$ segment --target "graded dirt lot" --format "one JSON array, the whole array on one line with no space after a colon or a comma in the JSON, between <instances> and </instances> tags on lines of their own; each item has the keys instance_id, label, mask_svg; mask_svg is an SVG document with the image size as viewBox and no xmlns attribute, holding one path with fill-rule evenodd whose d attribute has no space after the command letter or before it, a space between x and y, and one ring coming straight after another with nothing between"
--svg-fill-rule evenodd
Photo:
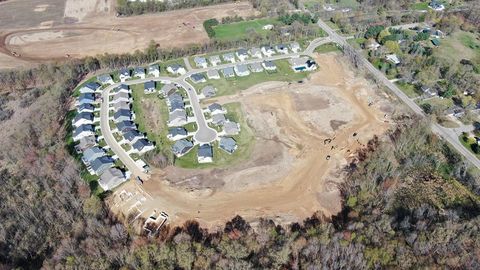
<instances>
[{"instance_id":1,"label":"graded dirt lot","mask_svg":"<svg viewBox=\"0 0 480 270\"><path fill-rule=\"evenodd\" d=\"M114 0L40 0L34 5L27 5L24 0L10 0L0 6L0 53L5 54L0 59L0 69L15 66L18 61L18 66L23 66L22 60L34 63L69 57L79 57L107 53L127 53L146 48L152 39L163 48L178 47L206 42L209 38L203 28L202 22L213 17L219 19L226 16L251 16L256 12L248 2L243 2L160 13L128 17L116 17L113 6ZM19 17L13 17L8 11L23 15ZM12 52L20 56L13 57Z\"/></svg>"},{"instance_id":2,"label":"graded dirt lot","mask_svg":"<svg viewBox=\"0 0 480 270\"><path fill-rule=\"evenodd\" d=\"M364 144L376 134L381 134L389 127L388 118L391 109L384 97L378 96L369 84L363 78L355 78L353 72L340 62L335 54L327 54L316 57L321 69L303 84L271 82L258 85L233 96L225 96L215 100L221 103L240 102L248 122L255 134L254 150L251 157L246 161L227 168L199 170L188 170L170 167L162 171L154 171L150 180L140 188L148 194L139 206L146 215L157 209L169 213L171 222L178 225L189 219L195 219L203 225L212 228L218 228L238 213L251 223L260 217L269 217L281 223L300 221L319 210L328 216L337 213L340 209L340 199L336 184L342 181L341 170L353 152ZM127 212L131 205L127 202L120 203L115 194L111 199L115 203L119 203L113 210ZM117 192L139 188L135 183L131 182L122 186Z\"/></svg>"}]
</instances>

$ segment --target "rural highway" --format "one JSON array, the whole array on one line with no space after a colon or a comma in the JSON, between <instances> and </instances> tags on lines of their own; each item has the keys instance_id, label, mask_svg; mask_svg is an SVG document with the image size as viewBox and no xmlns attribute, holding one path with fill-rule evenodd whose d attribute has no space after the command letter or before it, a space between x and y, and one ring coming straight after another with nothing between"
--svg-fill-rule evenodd
<instances>
[{"instance_id":1,"label":"rural highway","mask_svg":"<svg viewBox=\"0 0 480 270\"><path fill-rule=\"evenodd\" d=\"M355 50L346 40L346 39L338 34L324 22L319 18L318 23L319 27L323 29L328 35L331 40L336 43L355 52L359 58L364 66L370 73L374 75L376 79L384 84L389 89L414 112L420 116L425 117L423 110L401 90L396 85L389 81L387 77L380 71L373 66L363 55L362 53ZM458 137L452 132L436 123L432 123L432 131L448 142L472 164L480 169L480 160L460 143Z\"/></svg>"}]
</instances>

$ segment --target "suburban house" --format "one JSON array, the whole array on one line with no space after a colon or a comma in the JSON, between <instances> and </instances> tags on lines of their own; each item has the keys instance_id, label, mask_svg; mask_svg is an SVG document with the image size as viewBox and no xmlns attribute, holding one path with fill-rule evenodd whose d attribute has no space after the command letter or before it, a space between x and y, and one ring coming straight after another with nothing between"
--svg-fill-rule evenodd
<instances>
[{"instance_id":1,"label":"suburban house","mask_svg":"<svg viewBox=\"0 0 480 270\"><path fill-rule=\"evenodd\" d=\"M239 76L246 76L250 75L250 72L246 64L239 64L234 67L235 73Z\"/></svg>"},{"instance_id":2,"label":"suburban house","mask_svg":"<svg viewBox=\"0 0 480 270\"><path fill-rule=\"evenodd\" d=\"M126 110L130 110L130 104L128 102L123 101L119 102L113 103L113 109L114 111L123 110L121 109Z\"/></svg>"},{"instance_id":3,"label":"suburban house","mask_svg":"<svg viewBox=\"0 0 480 270\"><path fill-rule=\"evenodd\" d=\"M145 69L142 67L137 67L134 69L133 76L135 77L142 78L140 79L145 79L146 75L145 73Z\"/></svg>"},{"instance_id":4,"label":"suburban house","mask_svg":"<svg viewBox=\"0 0 480 270\"><path fill-rule=\"evenodd\" d=\"M227 67L222 69L222 73L225 78L230 78L235 76L234 70L233 67Z\"/></svg>"},{"instance_id":5,"label":"suburban house","mask_svg":"<svg viewBox=\"0 0 480 270\"><path fill-rule=\"evenodd\" d=\"M207 68L208 66L208 64L206 58L197 56L195 58L194 56L194 61L196 66L202 68Z\"/></svg>"},{"instance_id":6,"label":"suburban house","mask_svg":"<svg viewBox=\"0 0 480 270\"><path fill-rule=\"evenodd\" d=\"M77 106L79 106L83 104L92 104L96 103L95 98L95 94L91 93L87 93L83 94L80 94L80 95L77 100Z\"/></svg>"},{"instance_id":7,"label":"suburban house","mask_svg":"<svg viewBox=\"0 0 480 270\"><path fill-rule=\"evenodd\" d=\"M124 102L130 102L131 100L130 95L128 93L124 92L119 92L115 93L111 102L113 103Z\"/></svg>"},{"instance_id":8,"label":"suburban house","mask_svg":"<svg viewBox=\"0 0 480 270\"><path fill-rule=\"evenodd\" d=\"M185 154L191 149L193 148L193 143L185 139L182 139L175 142L175 143L172 147L172 152L178 157L179 157Z\"/></svg>"},{"instance_id":9,"label":"suburban house","mask_svg":"<svg viewBox=\"0 0 480 270\"><path fill-rule=\"evenodd\" d=\"M105 151L99 147L98 146L94 146L85 150L83 153L82 160L84 163L88 165L89 164L96 159L101 157L105 156Z\"/></svg>"},{"instance_id":10,"label":"suburban house","mask_svg":"<svg viewBox=\"0 0 480 270\"><path fill-rule=\"evenodd\" d=\"M227 53L222 56L225 62L229 62L234 63L236 62L235 57L236 56L232 53Z\"/></svg>"},{"instance_id":11,"label":"suburban house","mask_svg":"<svg viewBox=\"0 0 480 270\"><path fill-rule=\"evenodd\" d=\"M201 90L201 91L204 97L208 98L212 97L216 95L216 92L214 87L210 85L206 86Z\"/></svg>"},{"instance_id":12,"label":"suburban house","mask_svg":"<svg viewBox=\"0 0 480 270\"><path fill-rule=\"evenodd\" d=\"M436 11L443 11L445 9L444 5L435 0L433 0L429 3L428 7Z\"/></svg>"},{"instance_id":13,"label":"suburban house","mask_svg":"<svg viewBox=\"0 0 480 270\"><path fill-rule=\"evenodd\" d=\"M299 57L297 58L293 58L289 59L290 65L291 63L292 69L296 72L307 71L311 71L316 69L316 63L312 60L307 57Z\"/></svg>"},{"instance_id":14,"label":"suburban house","mask_svg":"<svg viewBox=\"0 0 480 270\"><path fill-rule=\"evenodd\" d=\"M170 83L169 84L165 84L161 89L160 91L164 97L167 97L176 92L177 88L174 84Z\"/></svg>"},{"instance_id":15,"label":"suburban house","mask_svg":"<svg viewBox=\"0 0 480 270\"><path fill-rule=\"evenodd\" d=\"M257 62L255 63L253 63L249 65L249 69L253 72L255 73L262 72L264 70L261 63Z\"/></svg>"},{"instance_id":16,"label":"suburban house","mask_svg":"<svg viewBox=\"0 0 480 270\"><path fill-rule=\"evenodd\" d=\"M206 82L206 79L204 75L200 73L195 73L197 74L192 74L190 77L192 81L192 82L197 83L201 83Z\"/></svg>"},{"instance_id":17,"label":"suburban house","mask_svg":"<svg viewBox=\"0 0 480 270\"><path fill-rule=\"evenodd\" d=\"M144 83L144 93L148 94L153 93L154 93L156 89L155 86L155 81L148 81Z\"/></svg>"},{"instance_id":18,"label":"suburban house","mask_svg":"<svg viewBox=\"0 0 480 270\"><path fill-rule=\"evenodd\" d=\"M106 156L102 156L90 162L90 167L91 169L96 175L100 175L105 171L110 168L114 166L113 162L111 158Z\"/></svg>"},{"instance_id":19,"label":"suburban house","mask_svg":"<svg viewBox=\"0 0 480 270\"><path fill-rule=\"evenodd\" d=\"M118 186L127 180L124 175L123 172L116 168L108 168L102 173L98 182L101 188L105 191L110 190Z\"/></svg>"},{"instance_id":20,"label":"suburban house","mask_svg":"<svg viewBox=\"0 0 480 270\"><path fill-rule=\"evenodd\" d=\"M430 87L423 85L424 86L420 86L422 87L420 88L424 95L428 97L432 97L438 95L438 94L434 89L433 91Z\"/></svg>"},{"instance_id":21,"label":"suburban house","mask_svg":"<svg viewBox=\"0 0 480 270\"><path fill-rule=\"evenodd\" d=\"M184 67L178 64L172 64L167 67L167 71L170 73L180 75L182 75L186 73L186 71Z\"/></svg>"},{"instance_id":22,"label":"suburban house","mask_svg":"<svg viewBox=\"0 0 480 270\"><path fill-rule=\"evenodd\" d=\"M283 44L279 44L278 46L277 44L275 48L278 53L288 54L288 50L287 46Z\"/></svg>"},{"instance_id":23,"label":"suburban house","mask_svg":"<svg viewBox=\"0 0 480 270\"><path fill-rule=\"evenodd\" d=\"M248 57L248 51L246 49L242 48L236 51L236 55L240 60L241 61L245 61Z\"/></svg>"},{"instance_id":24,"label":"suburban house","mask_svg":"<svg viewBox=\"0 0 480 270\"><path fill-rule=\"evenodd\" d=\"M80 113L85 112L89 113L93 113L95 109L95 108L92 104L86 103L84 104L82 104L77 107L77 112Z\"/></svg>"},{"instance_id":25,"label":"suburban house","mask_svg":"<svg viewBox=\"0 0 480 270\"><path fill-rule=\"evenodd\" d=\"M133 116L130 110L122 109L117 111L114 114L114 120L116 123L125 121L129 121L133 119Z\"/></svg>"},{"instance_id":26,"label":"suburban house","mask_svg":"<svg viewBox=\"0 0 480 270\"><path fill-rule=\"evenodd\" d=\"M230 154L231 154L237 149L237 145L235 140L229 137L221 137L219 144L219 147L223 150Z\"/></svg>"},{"instance_id":27,"label":"suburban house","mask_svg":"<svg viewBox=\"0 0 480 270\"><path fill-rule=\"evenodd\" d=\"M97 91L97 89L101 86L98 83L94 82L89 82L87 83L79 89L79 91L81 94L88 93L93 93Z\"/></svg>"},{"instance_id":28,"label":"suburban house","mask_svg":"<svg viewBox=\"0 0 480 270\"><path fill-rule=\"evenodd\" d=\"M291 43L290 44L290 48L294 53L298 53L300 50L301 49L299 43L297 42L293 42Z\"/></svg>"},{"instance_id":29,"label":"suburban house","mask_svg":"<svg viewBox=\"0 0 480 270\"><path fill-rule=\"evenodd\" d=\"M226 121L223 125L223 127L225 135L233 136L234 135L238 135L240 132L240 126L238 123L231 121Z\"/></svg>"},{"instance_id":30,"label":"suburban house","mask_svg":"<svg viewBox=\"0 0 480 270\"><path fill-rule=\"evenodd\" d=\"M386 60L396 65L400 64L400 61L396 54L390 54L385 56Z\"/></svg>"},{"instance_id":31,"label":"suburban house","mask_svg":"<svg viewBox=\"0 0 480 270\"><path fill-rule=\"evenodd\" d=\"M259 58L259 59L263 57L262 53L260 49L256 47L250 49L250 54L252 57Z\"/></svg>"},{"instance_id":32,"label":"suburban house","mask_svg":"<svg viewBox=\"0 0 480 270\"><path fill-rule=\"evenodd\" d=\"M149 151L153 150L155 148L153 144L151 142L144 138L140 139L138 139L134 144L133 142L132 148L133 148L135 152L142 154Z\"/></svg>"},{"instance_id":33,"label":"suburban house","mask_svg":"<svg viewBox=\"0 0 480 270\"><path fill-rule=\"evenodd\" d=\"M185 128L181 127L172 127L174 128L170 128L168 134L167 133L167 137L169 140L176 141L182 139L187 138L188 134L187 130Z\"/></svg>"},{"instance_id":34,"label":"suburban house","mask_svg":"<svg viewBox=\"0 0 480 270\"><path fill-rule=\"evenodd\" d=\"M116 93L121 92L123 92L129 94L131 91L129 86L125 84L121 84L118 88L117 86Z\"/></svg>"},{"instance_id":35,"label":"suburban house","mask_svg":"<svg viewBox=\"0 0 480 270\"><path fill-rule=\"evenodd\" d=\"M212 115L219 114L226 114L227 112L220 104L216 103L212 103L207 107L207 111Z\"/></svg>"},{"instance_id":36,"label":"suburban house","mask_svg":"<svg viewBox=\"0 0 480 270\"><path fill-rule=\"evenodd\" d=\"M211 163L213 160L213 153L212 146L209 144L202 144L204 145L200 145L198 149L197 160L200 163Z\"/></svg>"},{"instance_id":37,"label":"suburban house","mask_svg":"<svg viewBox=\"0 0 480 270\"><path fill-rule=\"evenodd\" d=\"M185 105L183 99L183 98L180 94L176 93L174 93L168 97L168 100L167 105L169 106L170 110L170 112L172 112L176 110L183 110L185 109Z\"/></svg>"},{"instance_id":38,"label":"suburban house","mask_svg":"<svg viewBox=\"0 0 480 270\"><path fill-rule=\"evenodd\" d=\"M124 121L116 123L117 130L123 133L125 133L131 130L135 130L137 129L135 124L131 121Z\"/></svg>"},{"instance_id":39,"label":"suburban house","mask_svg":"<svg viewBox=\"0 0 480 270\"><path fill-rule=\"evenodd\" d=\"M207 75L208 79L220 79L220 76L218 70L214 69L212 69L207 71Z\"/></svg>"},{"instance_id":40,"label":"suburban house","mask_svg":"<svg viewBox=\"0 0 480 270\"><path fill-rule=\"evenodd\" d=\"M463 117L461 116L465 115L465 109L462 108L462 107L455 105L457 106L454 106L445 110L445 114L449 116L458 117Z\"/></svg>"},{"instance_id":41,"label":"suburban house","mask_svg":"<svg viewBox=\"0 0 480 270\"><path fill-rule=\"evenodd\" d=\"M369 39L365 42L365 48L369 50L376 50L381 46L375 39L371 38Z\"/></svg>"},{"instance_id":42,"label":"suburban house","mask_svg":"<svg viewBox=\"0 0 480 270\"><path fill-rule=\"evenodd\" d=\"M262 46L261 49L262 52L265 56L270 57L275 54L275 51L273 47L269 46Z\"/></svg>"},{"instance_id":43,"label":"suburban house","mask_svg":"<svg viewBox=\"0 0 480 270\"><path fill-rule=\"evenodd\" d=\"M214 55L210 57L209 60L212 65L215 66L221 63L221 60L219 55Z\"/></svg>"},{"instance_id":44,"label":"suburban house","mask_svg":"<svg viewBox=\"0 0 480 270\"><path fill-rule=\"evenodd\" d=\"M121 82L125 82L127 79L131 79L130 70L127 68L122 68L119 72L119 77Z\"/></svg>"},{"instance_id":45,"label":"suburban house","mask_svg":"<svg viewBox=\"0 0 480 270\"><path fill-rule=\"evenodd\" d=\"M97 79L102 85L109 84L114 84L114 82L112 78L109 74L103 74L98 76L97 75Z\"/></svg>"},{"instance_id":46,"label":"suburban house","mask_svg":"<svg viewBox=\"0 0 480 270\"><path fill-rule=\"evenodd\" d=\"M262 65L264 69L269 71L273 71L277 69L276 64L272 61L264 61L262 64Z\"/></svg>"},{"instance_id":47,"label":"suburban house","mask_svg":"<svg viewBox=\"0 0 480 270\"><path fill-rule=\"evenodd\" d=\"M225 118L224 114L215 114L213 115L212 116L212 123L215 125L222 125L226 122L226 118Z\"/></svg>"},{"instance_id":48,"label":"suburban house","mask_svg":"<svg viewBox=\"0 0 480 270\"><path fill-rule=\"evenodd\" d=\"M185 111L186 110L175 110L169 114L168 126L171 127L178 126L182 126L186 124L187 124L187 115Z\"/></svg>"},{"instance_id":49,"label":"suburban house","mask_svg":"<svg viewBox=\"0 0 480 270\"><path fill-rule=\"evenodd\" d=\"M94 114L89 112L84 112L77 114L72 121L72 125L76 127L78 127L82 125L91 124L95 123L94 122Z\"/></svg>"},{"instance_id":50,"label":"suburban house","mask_svg":"<svg viewBox=\"0 0 480 270\"><path fill-rule=\"evenodd\" d=\"M155 77L159 77L160 75L160 69L158 64L153 64L148 67L148 74L153 76Z\"/></svg>"},{"instance_id":51,"label":"suburban house","mask_svg":"<svg viewBox=\"0 0 480 270\"><path fill-rule=\"evenodd\" d=\"M129 144L133 144L138 140L143 138L145 137L136 130L130 130L124 133L123 134L124 138L129 142L131 143Z\"/></svg>"},{"instance_id":52,"label":"suburban house","mask_svg":"<svg viewBox=\"0 0 480 270\"><path fill-rule=\"evenodd\" d=\"M77 152L78 153L82 152L89 148L94 146L97 145L96 139L94 135L92 135L94 134L82 137L78 140L79 142L75 147L75 149Z\"/></svg>"},{"instance_id":53,"label":"suburban house","mask_svg":"<svg viewBox=\"0 0 480 270\"><path fill-rule=\"evenodd\" d=\"M93 125L89 124L85 125L82 125L76 128L73 132L73 136L72 136L74 141L78 141L88 136L92 136L95 135L95 129Z\"/></svg>"}]
</instances>

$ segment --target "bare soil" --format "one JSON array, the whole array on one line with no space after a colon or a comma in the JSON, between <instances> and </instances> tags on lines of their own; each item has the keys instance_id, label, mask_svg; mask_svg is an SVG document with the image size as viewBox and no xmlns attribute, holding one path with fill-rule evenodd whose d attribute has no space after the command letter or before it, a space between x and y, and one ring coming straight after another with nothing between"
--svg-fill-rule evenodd
<instances>
[{"instance_id":1,"label":"bare soil","mask_svg":"<svg viewBox=\"0 0 480 270\"><path fill-rule=\"evenodd\" d=\"M316 60L320 65L320 70L312 75L308 82L301 84L292 84L277 82L264 83L244 91L237 95L216 99L221 103L239 101L255 136L254 149L251 159L225 169L187 170L170 167L162 171L154 172L150 180L141 187L149 197L142 205L148 213L153 209L160 209L170 214L171 222L178 225L189 219L195 219L203 225L212 228L219 228L236 214L242 215L246 220L255 222L259 217L269 217L281 223L300 221L318 211L328 216L339 212L341 206L337 184L342 181L342 169L347 163L353 152L364 144L376 134L382 134L389 126L385 112L379 108L387 108L388 102L377 96L365 79L354 77L354 73L333 54L318 56ZM120 190L140 188L133 183L127 183ZM125 206L116 209L124 211ZM332 142L324 141L331 138Z\"/></svg>"},{"instance_id":2,"label":"bare soil","mask_svg":"<svg viewBox=\"0 0 480 270\"><path fill-rule=\"evenodd\" d=\"M174 11L147 15L127 17L116 17L113 11L112 0L71 0L63 1L63 13L60 17L58 7L53 8L56 0L48 0L47 6L34 7L25 5L20 1L13 0L9 7L13 8L16 13L32 13L31 22L27 16L21 18L17 25L13 24L15 18L10 18L5 25L0 25L0 52L8 56L5 62L0 62L0 69L14 66L18 60L28 61L32 63L44 62L67 57L81 57L107 53L126 53L145 49L152 40L164 48L181 47L191 44L205 43L209 39L203 28L203 21L212 18L220 19L226 16L250 16L257 13L248 2L242 2ZM14 51L19 57L11 57ZM40 12L44 16L37 16Z\"/></svg>"}]
</instances>

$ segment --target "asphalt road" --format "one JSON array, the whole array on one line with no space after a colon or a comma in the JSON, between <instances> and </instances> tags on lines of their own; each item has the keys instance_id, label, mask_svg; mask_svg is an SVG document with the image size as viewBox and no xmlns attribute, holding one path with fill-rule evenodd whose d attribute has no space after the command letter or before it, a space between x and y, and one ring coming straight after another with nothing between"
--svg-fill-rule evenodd
<instances>
[{"instance_id":1,"label":"asphalt road","mask_svg":"<svg viewBox=\"0 0 480 270\"><path fill-rule=\"evenodd\" d=\"M414 112L420 116L425 117L423 110L412 100L394 84L388 80L386 76L372 65L361 53L357 52L358 56L361 59L364 66L370 73L374 75L376 79L384 84L389 89ZM458 137L452 132L436 123L432 123L432 131L448 142L473 165L480 169L480 160L460 143ZM318 24L329 36L332 41L356 51L346 40L345 38L339 35L325 23L319 19Z\"/></svg>"}]
</instances>

